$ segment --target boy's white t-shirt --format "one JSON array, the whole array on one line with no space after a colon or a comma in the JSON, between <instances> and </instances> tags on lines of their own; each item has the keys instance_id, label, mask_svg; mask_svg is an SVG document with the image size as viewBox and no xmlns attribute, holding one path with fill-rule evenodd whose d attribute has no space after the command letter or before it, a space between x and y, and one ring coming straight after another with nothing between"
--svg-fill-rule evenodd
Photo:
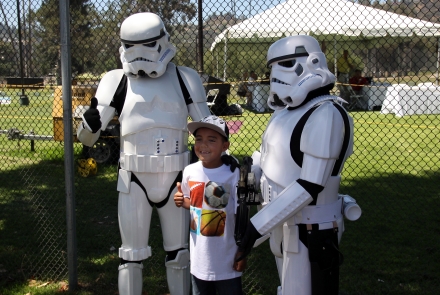
<instances>
[{"instance_id":1,"label":"boy's white t-shirt","mask_svg":"<svg viewBox=\"0 0 440 295\"><path fill-rule=\"evenodd\" d=\"M239 176L239 168L232 173L229 166L223 165L221 167L212 169L204 168L200 161L188 166L184 169L181 187L184 196L191 199L190 214L190 243L191 273L199 279L207 281L214 281L230 279L241 276L242 272L238 272L233 269L234 258L238 248L235 243L234 234L236 206L237 208L236 192Z\"/></svg>"}]
</instances>

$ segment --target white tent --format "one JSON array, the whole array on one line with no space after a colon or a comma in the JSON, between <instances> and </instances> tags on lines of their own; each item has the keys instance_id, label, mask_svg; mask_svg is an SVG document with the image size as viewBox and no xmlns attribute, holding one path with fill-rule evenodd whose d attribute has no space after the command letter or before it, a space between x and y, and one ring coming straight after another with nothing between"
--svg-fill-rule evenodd
<instances>
[{"instance_id":1,"label":"white tent","mask_svg":"<svg viewBox=\"0 0 440 295\"><path fill-rule=\"evenodd\" d=\"M414 35L423 36L440 36L440 25L430 22L408 17L343 0L289 0L229 28L217 36L211 47L211 51L219 43L224 41L226 36L229 40L239 38L274 38L301 34L312 35L321 40L334 40L334 36L338 35L338 40L345 40L355 37L359 39L367 39L381 37L410 37Z\"/></svg>"},{"instance_id":2,"label":"white tent","mask_svg":"<svg viewBox=\"0 0 440 295\"><path fill-rule=\"evenodd\" d=\"M312 35L320 41L329 41L333 46L333 52L326 52L328 60L332 55L336 66L337 47L339 42L354 41L362 41L364 47L378 47L387 42L389 37L398 37L404 40L415 36L426 37L440 37L440 24L430 22L393 13L343 0L289 0L228 28L216 37L211 46L212 52L219 43L224 44L224 79L226 75L227 44L233 42L246 43L246 39L269 40L273 42L281 37L301 34ZM437 51L437 70L439 67L440 51Z\"/></svg>"}]
</instances>

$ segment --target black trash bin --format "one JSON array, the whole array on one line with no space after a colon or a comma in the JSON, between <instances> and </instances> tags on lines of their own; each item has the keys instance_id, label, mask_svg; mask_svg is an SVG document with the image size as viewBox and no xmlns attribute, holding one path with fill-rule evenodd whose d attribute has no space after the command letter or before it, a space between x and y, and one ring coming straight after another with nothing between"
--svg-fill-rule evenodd
<instances>
[{"instance_id":1,"label":"black trash bin","mask_svg":"<svg viewBox=\"0 0 440 295\"><path fill-rule=\"evenodd\" d=\"M29 105L29 100L27 95L20 95L20 105Z\"/></svg>"}]
</instances>

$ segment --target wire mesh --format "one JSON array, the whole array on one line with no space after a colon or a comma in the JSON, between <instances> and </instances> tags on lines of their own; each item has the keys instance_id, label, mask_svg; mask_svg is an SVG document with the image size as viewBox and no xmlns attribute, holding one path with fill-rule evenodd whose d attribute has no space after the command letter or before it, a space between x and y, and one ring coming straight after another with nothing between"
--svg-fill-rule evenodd
<instances>
[{"instance_id":1,"label":"wire mesh","mask_svg":"<svg viewBox=\"0 0 440 295\"><path fill-rule=\"evenodd\" d=\"M202 29L198 26L198 3L188 0L173 2L156 1L70 0L73 129L81 123L81 111L88 106L104 73L122 67L119 55L119 26L126 17L137 12L152 11L162 16L177 52L173 63L197 69L208 94L211 111L227 120L232 134L230 152L240 159L258 150L265 127L273 112L268 106L270 71L266 64L266 53L272 43L285 36L307 34L314 36L320 43L330 69L338 78L332 93L344 98L355 125L354 153L345 164L340 192L354 197L363 209L363 216L356 222L346 222L341 248L346 260L341 267L340 284L341 294L436 294L438 290L439 229L438 208L440 199L439 158L440 95L439 80L439 46L440 26L438 1L329 1L321 0L259 1L202 1ZM64 288L68 273L67 256L66 199L64 177L64 140L60 67L60 24L58 0L0 1L0 189L0 290L0 294L14 294L15 286L35 287L34 281L58 291ZM92 148L75 141L74 156L78 169L75 175L76 220L79 288L91 294L117 294L118 249L121 244L118 227L116 182L119 151L119 124L115 119ZM273 294L280 283L274 258L266 241L252 252L243 279L245 294ZM168 293L159 220L155 211L151 223L150 243L154 255L144 262L144 289L150 294ZM97 161L97 173L80 166L80 159ZM353 76L357 68L365 79ZM198 37L201 29L203 38Z\"/></svg>"}]
</instances>

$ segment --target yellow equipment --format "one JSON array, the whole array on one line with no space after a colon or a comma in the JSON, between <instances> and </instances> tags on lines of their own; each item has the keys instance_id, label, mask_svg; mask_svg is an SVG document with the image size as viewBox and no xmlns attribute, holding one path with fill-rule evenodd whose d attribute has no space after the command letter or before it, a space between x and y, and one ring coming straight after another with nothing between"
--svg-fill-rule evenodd
<instances>
[{"instance_id":1,"label":"yellow equipment","mask_svg":"<svg viewBox=\"0 0 440 295\"><path fill-rule=\"evenodd\" d=\"M96 174L98 169L97 164L97 163L93 158L90 158L86 159L79 159L78 162L78 170L79 174L83 177L87 177Z\"/></svg>"}]
</instances>

